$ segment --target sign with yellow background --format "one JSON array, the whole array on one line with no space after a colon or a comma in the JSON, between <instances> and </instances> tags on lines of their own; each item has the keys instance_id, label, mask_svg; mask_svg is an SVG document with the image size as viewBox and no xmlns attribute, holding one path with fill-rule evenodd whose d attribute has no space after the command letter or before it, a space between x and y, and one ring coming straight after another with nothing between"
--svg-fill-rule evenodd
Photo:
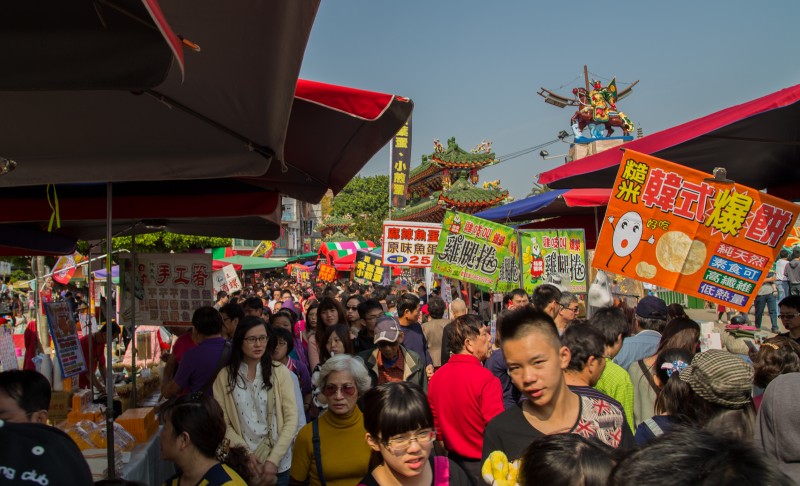
<instances>
[{"instance_id":1,"label":"sign with yellow background","mask_svg":"<svg viewBox=\"0 0 800 486\"><path fill-rule=\"evenodd\" d=\"M593 263L594 268L605 270L745 311L749 309L761 285L796 221L800 206L736 183L715 180L708 174L667 161L628 150L624 153L598 242Z\"/></svg>"}]
</instances>

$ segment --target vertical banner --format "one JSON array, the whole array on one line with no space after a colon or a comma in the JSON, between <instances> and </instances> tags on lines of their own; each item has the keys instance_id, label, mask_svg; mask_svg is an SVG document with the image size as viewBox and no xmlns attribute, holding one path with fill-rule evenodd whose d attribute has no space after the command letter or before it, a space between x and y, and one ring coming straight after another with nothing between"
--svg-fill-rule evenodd
<instances>
[{"instance_id":1,"label":"vertical banner","mask_svg":"<svg viewBox=\"0 0 800 486\"><path fill-rule=\"evenodd\" d=\"M412 122L410 116L406 123L399 130L391 142L391 170L390 191L391 207L398 209L406 207L406 191L410 169L411 143L411 130Z\"/></svg>"},{"instance_id":2,"label":"vertical banner","mask_svg":"<svg viewBox=\"0 0 800 486\"><path fill-rule=\"evenodd\" d=\"M242 285L233 265L231 264L225 266L218 270L213 271L212 278L213 281L212 286L215 294L221 291L226 291L229 295L235 292L242 290Z\"/></svg>"},{"instance_id":3,"label":"vertical banner","mask_svg":"<svg viewBox=\"0 0 800 486\"><path fill-rule=\"evenodd\" d=\"M61 370L63 379L85 372L87 368L77 333L76 327L69 304L63 301L61 302L49 302L45 304L45 312L48 325L55 347L57 357Z\"/></svg>"},{"instance_id":4,"label":"vertical banner","mask_svg":"<svg viewBox=\"0 0 800 486\"><path fill-rule=\"evenodd\" d=\"M383 226L382 259L384 265L399 265L409 267L430 268L438 243L442 227L441 223L428 223L393 221L385 221Z\"/></svg>"},{"instance_id":5,"label":"vertical banner","mask_svg":"<svg viewBox=\"0 0 800 486\"><path fill-rule=\"evenodd\" d=\"M746 312L752 304L777 255L796 221L800 206L731 181L718 181L708 174L667 161L628 150L624 153L598 242L593 262L594 267L718 303Z\"/></svg>"},{"instance_id":6,"label":"vertical banner","mask_svg":"<svg viewBox=\"0 0 800 486\"><path fill-rule=\"evenodd\" d=\"M545 283L553 284L563 290L575 293L587 293L587 271L585 234L583 229L559 229L557 230L530 230L520 232L523 262L522 266L524 287L525 291L530 294L538 286Z\"/></svg>"},{"instance_id":7,"label":"vertical banner","mask_svg":"<svg viewBox=\"0 0 800 486\"><path fill-rule=\"evenodd\" d=\"M137 267L132 269L132 260L129 255L120 255L120 278L121 292L120 315L121 323L129 324L135 310L136 325L190 324L194 310L202 306L213 305L215 296L212 284L212 254L138 254L137 259ZM130 292L134 293L135 309L131 309L131 298Z\"/></svg>"},{"instance_id":8,"label":"vertical banner","mask_svg":"<svg viewBox=\"0 0 800 486\"><path fill-rule=\"evenodd\" d=\"M432 271L440 275L490 288L495 291L505 292L519 286L519 267L517 253L517 240L514 229L470 215L448 210L445 214L437 250L433 260Z\"/></svg>"}]
</instances>

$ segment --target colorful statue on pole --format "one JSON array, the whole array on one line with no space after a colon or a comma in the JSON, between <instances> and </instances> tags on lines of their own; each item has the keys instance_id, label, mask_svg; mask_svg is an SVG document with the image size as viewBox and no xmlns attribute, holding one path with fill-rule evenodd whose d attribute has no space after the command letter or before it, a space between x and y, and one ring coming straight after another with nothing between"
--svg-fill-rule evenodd
<instances>
[{"instance_id":1,"label":"colorful statue on pole","mask_svg":"<svg viewBox=\"0 0 800 486\"><path fill-rule=\"evenodd\" d=\"M626 137L635 129L633 123L624 112L618 111L616 105L617 98L616 93L616 80L612 80L605 88L598 80L593 83L593 88L588 94L585 88L574 88L573 93L577 99L580 107L571 118L571 125L575 136L580 137L584 129L588 127L592 138L608 138L614 132L613 127L620 127Z\"/></svg>"},{"instance_id":2,"label":"colorful statue on pole","mask_svg":"<svg viewBox=\"0 0 800 486\"><path fill-rule=\"evenodd\" d=\"M600 81L594 80L590 83L586 66L584 66L584 74L586 78L586 85L572 90L573 98L565 97L543 87L538 93L547 103L561 108L574 107L578 109L571 118L570 122L575 139L580 143L587 143L594 140L611 138L615 127L621 127L623 138L630 139L635 127L631 119L617 108L617 101L629 94L638 80L618 92L616 78L612 79L605 87ZM589 137L583 137L583 131L588 128L589 132Z\"/></svg>"}]
</instances>

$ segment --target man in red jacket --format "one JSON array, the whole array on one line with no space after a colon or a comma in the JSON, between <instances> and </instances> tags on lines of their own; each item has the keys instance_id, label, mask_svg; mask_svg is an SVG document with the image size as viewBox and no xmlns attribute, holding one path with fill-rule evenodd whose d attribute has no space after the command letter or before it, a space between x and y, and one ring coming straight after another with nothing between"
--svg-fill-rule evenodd
<instances>
[{"instance_id":1,"label":"man in red jacket","mask_svg":"<svg viewBox=\"0 0 800 486\"><path fill-rule=\"evenodd\" d=\"M428 398L433 414L437 438L449 452L449 457L460 465L467 472L474 484L482 484L480 466L484 430L489 421L504 410L500 380L482 365L491 352L491 340L488 326L484 325L478 316L467 314L457 318L452 322L447 344L453 354L447 363L440 368L430 380Z\"/></svg>"}]
</instances>

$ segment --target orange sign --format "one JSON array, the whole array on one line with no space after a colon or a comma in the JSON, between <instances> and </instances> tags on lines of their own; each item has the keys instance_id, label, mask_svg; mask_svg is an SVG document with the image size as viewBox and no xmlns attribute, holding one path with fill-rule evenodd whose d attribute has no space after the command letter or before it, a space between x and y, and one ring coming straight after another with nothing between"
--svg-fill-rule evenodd
<instances>
[{"instance_id":1,"label":"orange sign","mask_svg":"<svg viewBox=\"0 0 800 486\"><path fill-rule=\"evenodd\" d=\"M715 180L708 174L667 161L628 150L624 153L598 242L593 263L594 267L747 311L796 221L800 206L735 183Z\"/></svg>"},{"instance_id":2,"label":"orange sign","mask_svg":"<svg viewBox=\"0 0 800 486\"><path fill-rule=\"evenodd\" d=\"M336 279L336 268L333 266L325 263L321 263L318 267L318 280L329 282L334 282Z\"/></svg>"}]
</instances>

